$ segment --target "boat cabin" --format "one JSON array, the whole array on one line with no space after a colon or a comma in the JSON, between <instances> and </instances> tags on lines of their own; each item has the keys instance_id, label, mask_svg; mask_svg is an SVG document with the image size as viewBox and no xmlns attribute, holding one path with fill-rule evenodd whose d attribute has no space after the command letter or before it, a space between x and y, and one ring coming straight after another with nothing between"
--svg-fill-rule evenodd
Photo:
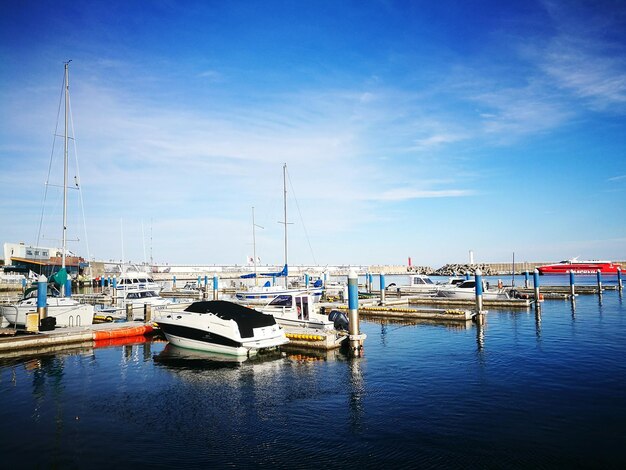
<instances>
[{"instance_id":1,"label":"boat cabin","mask_svg":"<svg viewBox=\"0 0 626 470\"><path fill-rule=\"evenodd\" d=\"M291 309L295 307L297 311L297 315L298 319L308 321L310 318L311 308L310 296L305 294L300 295L282 294L275 297L267 306L271 308L286 309Z\"/></svg>"},{"instance_id":2,"label":"boat cabin","mask_svg":"<svg viewBox=\"0 0 626 470\"><path fill-rule=\"evenodd\" d=\"M411 278L410 284L413 286L419 286L434 285L433 281L428 277L423 275L412 275Z\"/></svg>"}]
</instances>

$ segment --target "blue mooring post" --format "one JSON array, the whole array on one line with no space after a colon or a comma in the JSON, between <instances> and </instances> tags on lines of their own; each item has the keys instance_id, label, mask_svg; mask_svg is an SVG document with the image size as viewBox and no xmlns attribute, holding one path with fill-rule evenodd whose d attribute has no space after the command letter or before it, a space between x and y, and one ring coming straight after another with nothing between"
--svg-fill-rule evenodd
<instances>
[{"instance_id":1,"label":"blue mooring post","mask_svg":"<svg viewBox=\"0 0 626 470\"><path fill-rule=\"evenodd\" d=\"M308 289L309 287L309 276L306 272L304 276L305 282L305 288Z\"/></svg>"},{"instance_id":2,"label":"blue mooring post","mask_svg":"<svg viewBox=\"0 0 626 470\"><path fill-rule=\"evenodd\" d=\"M47 317L47 279L44 275L40 275L38 279L37 290L37 311L40 320Z\"/></svg>"},{"instance_id":3,"label":"blue mooring post","mask_svg":"<svg viewBox=\"0 0 626 470\"><path fill-rule=\"evenodd\" d=\"M104 289L105 279L103 275L100 279L100 283L101 291L105 290Z\"/></svg>"},{"instance_id":4,"label":"blue mooring post","mask_svg":"<svg viewBox=\"0 0 626 470\"><path fill-rule=\"evenodd\" d=\"M621 268L619 267L617 268L617 272L618 290L621 291L622 291L623 287L622 279L622 275Z\"/></svg>"},{"instance_id":5,"label":"blue mooring post","mask_svg":"<svg viewBox=\"0 0 626 470\"><path fill-rule=\"evenodd\" d=\"M201 277L202 276L198 275L197 280L197 285L199 289L201 285Z\"/></svg>"},{"instance_id":6,"label":"blue mooring post","mask_svg":"<svg viewBox=\"0 0 626 470\"><path fill-rule=\"evenodd\" d=\"M465 274L465 280L469 280L470 278L470 274L471 273L467 272Z\"/></svg>"},{"instance_id":7,"label":"blue mooring post","mask_svg":"<svg viewBox=\"0 0 626 470\"><path fill-rule=\"evenodd\" d=\"M176 290L176 277L174 274L173 279L173 290Z\"/></svg>"},{"instance_id":8,"label":"blue mooring post","mask_svg":"<svg viewBox=\"0 0 626 470\"><path fill-rule=\"evenodd\" d=\"M533 273L534 294L535 298L535 308L538 310L540 307L540 294L539 277L539 273L537 269L535 269Z\"/></svg>"},{"instance_id":9,"label":"blue mooring post","mask_svg":"<svg viewBox=\"0 0 626 470\"><path fill-rule=\"evenodd\" d=\"M573 298L575 295L575 275L573 270L571 270L569 272L570 290L570 294Z\"/></svg>"},{"instance_id":10,"label":"blue mooring post","mask_svg":"<svg viewBox=\"0 0 626 470\"><path fill-rule=\"evenodd\" d=\"M480 316L483 311L483 295L482 272L478 268L475 272L475 287L476 305L477 312Z\"/></svg>"},{"instance_id":11,"label":"blue mooring post","mask_svg":"<svg viewBox=\"0 0 626 470\"><path fill-rule=\"evenodd\" d=\"M207 299L208 297L208 275L205 275L204 278L204 287L202 295L203 299Z\"/></svg>"},{"instance_id":12,"label":"blue mooring post","mask_svg":"<svg viewBox=\"0 0 626 470\"><path fill-rule=\"evenodd\" d=\"M360 356L365 336L360 334L359 327L358 300L358 275L354 270L350 270L348 277L348 306L349 312L348 316L349 324L349 341L352 354L356 356Z\"/></svg>"},{"instance_id":13,"label":"blue mooring post","mask_svg":"<svg viewBox=\"0 0 626 470\"><path fill-rule=\"evenodd\" d=\"M381 305L384 304L385 298L385 273L381 272L379 276L380 276L380 301Z\"/></svg>"},{"instance_id":14,"label":"blue mooring post","mask_svg":"<svg viewBox=\"0 0 626 470\"><path fill-rule=\"evenodd\" d=\"M369 282L368 289L368 293L371 293L373 288L373 275L374 274L370 273L368 275Z\"/></svg>"},{"instance_id":15,"label":"blue mooring post","mask_svg":"<svg viewBox=\"0 0 626 470\"><path fill-rule=\"evenodd\" d=\"M70 298L72 294L72 280L69 278L67 278L65 284L65 295L63 295L67 298Z\"/></svg>"},{"instance_id":16,"label":"blue mooring post","mask_svg":"<svg viewBox=\"0 0 626 470\"><path fill-rule=\"evenodd\" d=\"M213 279L213 300L218 300L219 280L218 276L214 274Z\"/></svg>"},{"instance_id":17,"label":"blue mooring post","mask_svg":"<svg viewBox=\"0 0 626 470\"><path fill-rule=\"evenodd\" d=\"M527 288L529 287L529 273L527 269L524 273L525 280L524 283L524 287Z\"/></svg>"},{"instance_id":18,"label":"blue mooring post","mask_svg":"<svg viewBox=\"0 0 626 470\"><path fill-rule=\"evenodd\" d=\"M602 295L602 277L601 272L598 268L597 273L597 278L598 294L601 295Z\"/></svg>"},{"instance_id":19,"label":"blue mooring post","mask_svg":"<svg viewBox=\"0 0 626 470\"><path fill-rule=\"evenodd\" d=\"M25 292L26 286L26 280L24 277L21 281L22 288L22 292Z\"/></svg>"}]
</instances>

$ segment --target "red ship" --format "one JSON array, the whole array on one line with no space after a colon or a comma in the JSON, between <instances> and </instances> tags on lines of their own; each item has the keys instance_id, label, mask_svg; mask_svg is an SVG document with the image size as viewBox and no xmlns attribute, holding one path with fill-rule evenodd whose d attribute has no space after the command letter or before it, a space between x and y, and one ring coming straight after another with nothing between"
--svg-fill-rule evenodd
<instances>
[{"instance_id":1,"label":"red ship","mask_svg":"<svg viewBox=\"0 0 626 470\"><path fill-rule=\"evenodd\" d=\"M591 260L587 261L580 261L576 258L562 261L558 263L547 265L537 267L539 274L566 274L572 271L576 274L595 274L599 271L603 274L616 274L621 265L610 261Z\"/></svg>"}]
</instances>

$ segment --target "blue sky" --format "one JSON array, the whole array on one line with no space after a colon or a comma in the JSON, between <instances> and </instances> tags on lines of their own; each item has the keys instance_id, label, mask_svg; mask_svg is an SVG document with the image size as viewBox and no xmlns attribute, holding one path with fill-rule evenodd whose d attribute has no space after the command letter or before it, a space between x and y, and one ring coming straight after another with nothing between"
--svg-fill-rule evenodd
<instances>
[{"instance_id":1,"label":"blue sky","mask_svg":"<svg viewBox=\"0 0 626 470\"><path fill-rule=\"evenodd\" d=\"M256 251L263 264L283 262L282 201L282 164L288 167L289 263L294 264L405 264L410 255L414 264L438 267L449 262L466 262L471 249L477 262L517 261L548 261L572 257L626 259L626 5L619 1L412 1L351 1L112 2L11 2L4 5L0 23L0 94L2 104L0 134L0 241L36 243L50 158L54 154L40 245L54 246L60 237L60 191L52 185L61 183L59 140L52 151L65 60L70 59L71 104L75 142L70 147L70 178L79 172L85 219L75 191L70 191L69 224L70 249L88 258L121 260L184 263L244 263L252 251L252 206L257 224Z\"/></svg>"}]
</instances>

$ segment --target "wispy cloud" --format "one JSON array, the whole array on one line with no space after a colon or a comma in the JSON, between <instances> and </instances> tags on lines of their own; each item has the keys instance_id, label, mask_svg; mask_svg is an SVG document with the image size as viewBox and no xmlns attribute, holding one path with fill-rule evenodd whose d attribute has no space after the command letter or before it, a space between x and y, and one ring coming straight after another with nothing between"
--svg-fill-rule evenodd
<instances>
[{"instance_id":1,"label":"wispy cloud","mask_svg":"<svg viewBox=\"0 0 626 470\"><path fill-rule=\"evenodd\" d=\"M568 91L581 100L585 100L592 109L622 113L626 111L626 46L619 40L619 36L613 36L612 31L623 31L626 26L626 17L623 8L614 8L593 2L570 3L544 2L546 9L550 14L557 32L544 47L538 62L540 66L552 80L555 86Z\"/></svg>"},{"instance_id":2,"label":"wispy cloud","mask_svg":"<svg viewBox=\"0 0 626 470\"><path fill-rule=\"evenodd\" d=\"M403 201L416 199L439 198L453 198L466 197L474 195L476 191L470 190L456 189L434 190L423 190L411 188L393 188L395 189L388 190L378 195L372 195L367 198L372 200L385 201Z\"/></svg>"}]
</instances>

